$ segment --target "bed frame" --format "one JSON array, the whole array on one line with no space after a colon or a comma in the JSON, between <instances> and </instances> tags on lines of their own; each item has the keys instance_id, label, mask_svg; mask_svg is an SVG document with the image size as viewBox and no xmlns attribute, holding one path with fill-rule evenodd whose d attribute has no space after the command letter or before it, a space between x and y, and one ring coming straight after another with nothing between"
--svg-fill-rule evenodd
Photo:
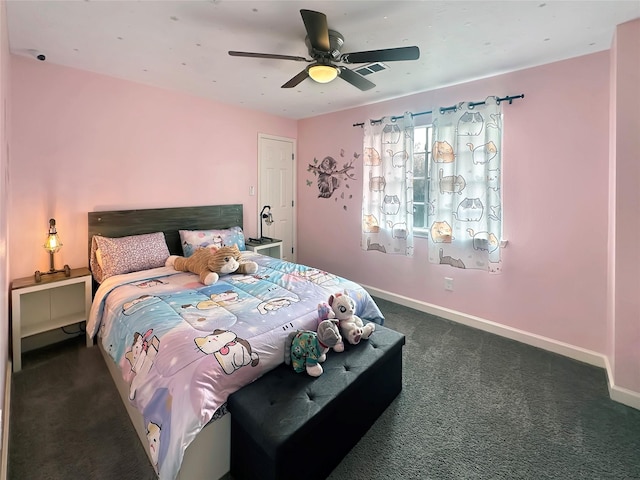
<instances>
[{"instance_id":1,"label":"bed frame","mask_svg":"<svg viewBox=\"0 0 640 480\"><path fill-rule=\"evenodd\" d=\"M162 231L165 235L170 254L183 255L178 230L221 229L237 226L243 226L243 204L225 205L94 212L88 212L88 237L89 253L93 235L117 237ZM218 479L229 473L230 461L230 413L208 424L197 436L186 450L181 468L177 478L181 480L200 478ZM137 409L131 405L128 398L129 386L122 378L119 368L104 350L99 342L97 342L113 380L117 387L124 405L147 454L151 459L143 417ZM87 345L92 346L94 340L87 338Z\"/></svg>"},{"instance_id":2,"label":"bed frame","mask_svg":"<svg viewBox=\"0 0 640 480\"><path fill-rule=\"evenodd\" d=\"M162 231L165 235L167 245L171 254L179 255L183 254L178 230L222 229L237 226L243 226L243 204L237 204L224 205L149 209L88 212L88 253L90 254L92 235L101 235L109 237L118 237Z\"/></svg>"}]
</instances>

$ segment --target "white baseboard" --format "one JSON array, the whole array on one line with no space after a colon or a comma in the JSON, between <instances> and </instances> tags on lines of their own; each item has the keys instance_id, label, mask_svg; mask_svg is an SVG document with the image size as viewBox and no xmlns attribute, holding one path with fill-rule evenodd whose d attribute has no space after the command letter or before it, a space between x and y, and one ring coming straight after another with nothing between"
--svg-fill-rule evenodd
<instances>
[{"instance_id":1,"label":"white baseboard","mask_svg":"<svg viewBox=\"0 0 640 480\"><path fill-rule=\"evenodd\" d=\"M0 480L7 480L8 476L8 460L10 421L10 404L11 396L12 374L12 363L9 359L6 365L5 380L4 408L2 416L2 434L1 455Z\"/></svg>"},{"instance_id":2,"label":"white baseboard","mask_svg":"<svg viewBox=\"0 0 640 480\"><path fill-rule=\"evenodd\" d=\"M610 398L615 401L634 408L640 410L640 393L614 385L613 377L611 368L608 357L606 359L606 367L608 387Z\"/></svg>"},{"instance_id":3,"label":"white baseboard","mask_svg":"<svg viewBox=\"0 0 640 480\"><path fill-rule=\"evenodd\" d=\"M605 355L552 339L463 313L372 287L364 285L362 286L372 295L420 311L431 314L468 326L568 357L606 370L610 398L615 401L640 410L640 393L631 391L614 385L613 378L608 359Z\"/></svg>"}]
</instances>

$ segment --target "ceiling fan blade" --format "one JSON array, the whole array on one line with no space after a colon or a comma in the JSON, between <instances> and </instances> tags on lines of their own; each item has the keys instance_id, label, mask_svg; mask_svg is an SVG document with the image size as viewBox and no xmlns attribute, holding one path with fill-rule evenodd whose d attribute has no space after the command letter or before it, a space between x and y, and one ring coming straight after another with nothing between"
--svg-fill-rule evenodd
<instances>
[{"instance_id":1,"label":"ceiling fan blade","mask_svg":"<svg viewBox=\"0 0 640 480\"><path fill-rule=\"evenodd\" d=\"M257 53L249 52L233 51L229 51L228 54L232 56L246 57L259 58L273 59L290 60L310 62L313 61L299 56L294 56L274 54Z\"/></svg>"},{"instance_id":2,"label":"ceiling fan blade","mask_svg":"<svg viewBox=\"0 0 640 480\"><path fill-rule=\"evenodd\" d=\"M283 88L292 88L296 86L304 80L309 77L307 69L305 69L292 78L280 87Z\"/></svg>"},{"instance_id":3,"label":"ceiling fan blade","mask_svg":"<svg viewBox=\"0 0 640 480\"><path fill-rule=\"evenodd\" d=\"M361 75L343 66L339 67L339 76L349 83L361 90L364 91L374 88L376 85L365 78Z\"/></svg>"},{"instance_id":4,"label":"ceiling fan blade","mask_svg":"<svg viewBox=\"0 0 640 480\"><path fill-rule=\"evenodd\" d=\"M381 62L395 61L412 60L417 60L420 56L420 52L418 46L412 46L410 47L404 47L376 50L358 52L342 54L340 60L345 63L358 63Z\"/></svg>"},{"instance_id":5,"label":"ceiling fan blade","mask_svg":"<svg viewBox=\"0 0 640 480\"><path fill-rule=\"evenodd\" d=\"M313 49L324 52L328 52L330 49L329 33L326 15L315 11L302 9L300 11L310 43Z\"/></svg>"}]
</instances>

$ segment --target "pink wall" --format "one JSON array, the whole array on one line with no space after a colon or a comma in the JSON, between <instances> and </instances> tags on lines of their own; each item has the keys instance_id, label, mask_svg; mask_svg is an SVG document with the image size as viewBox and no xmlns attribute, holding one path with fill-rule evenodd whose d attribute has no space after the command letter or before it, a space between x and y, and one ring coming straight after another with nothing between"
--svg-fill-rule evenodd
<instances>
[{"instance_id":1,"label":"pink wall","mask_svg":"<svg viewBox=\"0 0 640 480\"><path fill-rule=\"evenodd\" d=\"M608 51L595 54L372 105L300 121L298 141L298 206L300 211L315 214L298 216L298 261L356 279L360 282L389 292L454 310L604 354L607 346L606 312L608 161ZM362 129L351 124L382 116L423 111L464 101L478 101L490 95L501 95L525 93L525 98L504 106L503 187L505 237L510 242L503 253L503 274L495 275L427 263L427 238L415 239L415 255L411 258L362 251L360 247L360 200L362 193L362 162L357 163L356 176L359 182L351 182L350 191L354 198L344 209L346 201L318 198L313 176L305 170L314 157L337 156L342 148L346 157L361 151ZM444 290L444 276L453 277L455 290L451 293ZM423 116L416 119L428 122Z\"/></svg>"},{"instance_id":2,"label":"pink wall","mask_svg":"<svg viewBox=\"0 0 640 480\"><path fill-rule=\"evenodd\" d=\"M298 135L296 121L232 107L198 98L12 55L11 62L13 113L12 162L10 170L12 190L11 226L13 232L10 245L12 278L30 275L37 269L48 270L48 256L42 246L50 217L55 217L64 246L56 256L56 268L68 263L73 268L87 265L87 211L100 210L237 203L245 204L245 228L249 235L256 235L257 215L256 196L249 196L249 187L257 184L257 146L258 132L294 138Z\"/></svg>"},{"instance_id":3,"label":"pink wall","mask_svg":"<svg viewBox=\"0 0 640 480\"><path fill-rule=\"evenodd\" d=\"M610 212L615 221L612 226L612 245L614 249L611 256L612 265L610 283L614 288L610 290L610 327L613 331L613 356L612 360L616 384L640 393L640 250L637 245L640 232L640 138L640 57L638 51L640 44L640 19L617 26L613 49L612 76L613 132L611 142L612 149L611 160L613 177L614 196Z\"/></svg>"},{"instance_id":4,"label":"pink wall","mask_svg":"<svg viewBox=\"0 0 640 480\"><path fill-rule=\"evenodd\" d=\"M10 113L9 86L9 46L6 19L6 3L1 1L0 6L0 323L1 327L0 340L0 359L4 360L0 364L0 412L4 412L4 388L6 376L6 362L8 357L9 319L9 300L8 237L8 214L9 186L8 179L10 122L8 120ZM3 424L3 429L7 429L8 425ZM7 444L0 448L8 448Z\"/></svg>"}]
</instances>

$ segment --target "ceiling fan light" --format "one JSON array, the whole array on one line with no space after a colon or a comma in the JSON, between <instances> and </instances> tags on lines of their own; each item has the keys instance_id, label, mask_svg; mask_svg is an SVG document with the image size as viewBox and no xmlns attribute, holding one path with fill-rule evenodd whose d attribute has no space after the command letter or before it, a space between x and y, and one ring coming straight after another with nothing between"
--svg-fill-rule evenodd
<instances>
[{"instance_id":1,"label":"ceiling fan light","mask_svg":"<svg viewBox=\"0 0 640 480\"><path fill-rule=\"evenodd\" d=\"M336 67L329 65L316 65L309 67L308 72L309 76L315 81L319 83L328 83L332 81L336 78L338 74L338 70Z\"/></svg>"}]
</instances>

